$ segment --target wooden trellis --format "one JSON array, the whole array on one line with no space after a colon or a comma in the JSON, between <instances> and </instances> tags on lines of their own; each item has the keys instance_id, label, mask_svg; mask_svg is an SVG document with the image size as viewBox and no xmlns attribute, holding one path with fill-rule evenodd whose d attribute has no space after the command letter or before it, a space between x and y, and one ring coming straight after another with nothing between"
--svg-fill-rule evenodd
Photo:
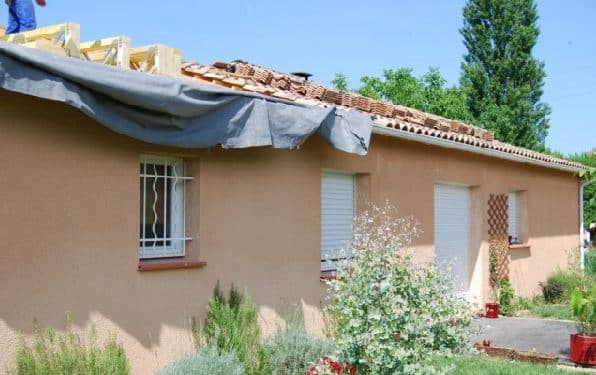
<instances>
[{"instance_id":1,"label":"wooden trellis","mask_svg":"<svg viewBox=\"0 0 596 375\"><path fill-rule=\"evenodd\" d=\"M80 43L80 25L73 23L64 23L15 34L4 35L6 29L0 25L0 40L21 45L26 47L43 49L50 52L65 56L74 57L93 62L154 74L174 77L181 76L182 59L180 49L161 44L132 48L130 37L118 36Z\"/></svg>"},{"instance_id":2,"label":"wooden trellis","mask_svg":"<svg viewBox=\"0 0 596 375\"><path fill-rule=\"evenodd\" d=\"M488 231L490 244L489 245L489 255L490 259L495 259L496 263L491 271L490 280L491 287L498 287L501 281L509 277L509 262L508 249L509 245L508 230L508 196L505 194L490 194L488 205Z\"/></svg>"}]
</instances>

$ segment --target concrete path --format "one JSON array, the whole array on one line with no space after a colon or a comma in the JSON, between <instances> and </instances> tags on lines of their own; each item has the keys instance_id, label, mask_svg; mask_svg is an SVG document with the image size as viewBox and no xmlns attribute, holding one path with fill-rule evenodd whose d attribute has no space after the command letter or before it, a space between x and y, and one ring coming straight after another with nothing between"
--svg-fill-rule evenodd
<instances>
[{"instance_id":1,"label":"concrete path","mask_svg":"<svg viewBox=\"0 0 596 375\"><path fill-rule=\"evenodd\" d=\"M493 346L500 346L507 347L522 351L534 351L558 355L561 362L568 362L567 358L569 353L569 335L576 332L575 323L568 321L528 318L513 318L501 317L497 319L492 319L480 318L475 320L474 324L483 330L480 334L472 338L472 342L474 343L484 340L490 340Z\"/></svg>"}]
</instances>

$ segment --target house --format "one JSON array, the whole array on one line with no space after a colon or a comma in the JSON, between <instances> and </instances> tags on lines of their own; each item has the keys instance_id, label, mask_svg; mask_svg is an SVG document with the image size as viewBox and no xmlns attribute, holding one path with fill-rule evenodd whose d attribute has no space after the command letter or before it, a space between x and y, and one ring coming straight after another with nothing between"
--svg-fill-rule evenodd
<instances>
[{"instance_id":1,"label":"house","mask_svg":"<svg viewBox=\"0 0 596 375\"><path fill-rule=\"evenodd\" d=\"M333 274L333 264L325 261L350 239L352 218L370 202L381 205L387 199L404 215L414 215L425 231L414 244L421 259L437 258L454 262L453 272L459 288L478 303L488 298L488 258L490 237L500 233L509 238L506 261L515 292L526 297L538 292L538 284L552 271L567 264L567 252L579 246L579 164L499 142L492 133L470 125L324 87L300 77L246 63L184 64L179 78L156 77L0 43L0 195L2 199L0 214L0 369L10 365L19 334L31 335L33 319L61 328L68 312L76 328L87 329L94 323L100 338L115 331L126 348L134 373L150 373L191 349L190 318L204 318L205 307L216 281L246 289L259 306L263 331L270 334L295 308L301 311L310 330L319 332L323 324L319 311L325 300L325 278ZM196 133L213 138L222 121L214 112L232 116L224 122L243 123L233 134L226 133L226 147L194 147L184 142ZM265 121L277 131L262 142L275 147L248 147L237 139L255 139ZM183 120L162 113L177 110L208 120L190 131ZM256 112L271 115L254 122ZM135 121L146 121L147 127L134 127ZM193 103L201 103L201 110L191 111ZM237 97L247 102L234 108ZM334 114L335 125L325 128ZM243 111L263 105L257 112Z\"/></svg>"}]
</instances>

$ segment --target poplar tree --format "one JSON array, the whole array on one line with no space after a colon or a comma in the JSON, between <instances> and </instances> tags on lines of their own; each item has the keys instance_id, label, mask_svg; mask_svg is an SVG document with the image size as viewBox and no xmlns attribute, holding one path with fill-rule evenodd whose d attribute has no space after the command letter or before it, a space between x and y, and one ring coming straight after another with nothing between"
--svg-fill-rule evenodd
<instances>
[{"instance_id":1,"label":"poplar tree","mask_svg":"<svg viewBox=\"0 0 596 375\"><path fill-rule=\"evenodd\" d=\"M464 25L460 31L467 49L462 66L461 86L466 90L468 108L474 123L494 131L497 139L520 146L543 151L549 127L550 107L541 101L545 77L544 64L532 55L532 51L536 44L540 32L536 4L534 0L469 0L463 9Z\"/></svg>"}]
</instances>

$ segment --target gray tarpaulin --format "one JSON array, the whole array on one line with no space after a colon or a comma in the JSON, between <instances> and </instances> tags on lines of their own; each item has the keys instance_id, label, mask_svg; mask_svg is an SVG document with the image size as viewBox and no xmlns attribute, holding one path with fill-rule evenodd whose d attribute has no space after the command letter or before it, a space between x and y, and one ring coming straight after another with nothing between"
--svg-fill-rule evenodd
<instances>
[{"instance_id":1,"label":"gray tarpaulin","mask_svg":"<svg viewBox=\"0 0 596 375\"><path fill-rule=\"evenodd\" d=\"M161 77L55 55L43 51L0 42L0 86L7 90L65 103L76 108L114 131L136 139L156 144L190 148L208 147L220 144L224 147L235 148L270 146L277 148L294 148L301 145L311 134L317 132L329 143L338 149L355 154L366 154L372 128L372 120L370 116L355 110L348 111L331 106L325 108L294 103L250 93L196 83L190 80Z\"/></svg>"}]
</instances>

